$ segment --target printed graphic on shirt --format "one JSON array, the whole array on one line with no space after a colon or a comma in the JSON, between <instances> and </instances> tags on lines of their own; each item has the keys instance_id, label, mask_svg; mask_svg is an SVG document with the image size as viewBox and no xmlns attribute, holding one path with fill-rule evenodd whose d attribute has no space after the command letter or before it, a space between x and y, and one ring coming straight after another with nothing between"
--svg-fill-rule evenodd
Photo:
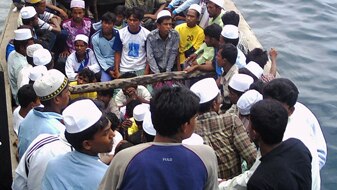
<instances>
[{"instance_id":1,"label":"printed graphic on shirt","mask_svg":"<svg viewBox=\"0 0 337 190\"><path fill-rule=\"evenodd\" d=\"M129 43L129 49L128 56L137 58L138 57L139 57L140 44L134 43Z\"/></svg>"}]
</instances>

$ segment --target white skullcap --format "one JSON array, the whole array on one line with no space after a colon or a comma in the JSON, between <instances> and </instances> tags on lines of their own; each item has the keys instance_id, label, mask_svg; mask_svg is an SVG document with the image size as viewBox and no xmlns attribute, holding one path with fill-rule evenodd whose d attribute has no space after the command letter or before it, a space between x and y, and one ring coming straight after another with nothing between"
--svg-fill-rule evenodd
<instances>
[{"instance_id":1,"label":"white skullcap","mask_svg":"<svg viewBox=\"0 0 337 190\"><path fill-rule=\"evenodd\" d=\"M150 111L146 113L143 121L143 125L142 126L144 131L148 134L154 136L156 135L156 130L155 130L153 125L152 122L151 117L151 113Z\"/></svg>"},{"instance_id":2,"label":"white skullcap","mask_svg":"<svg viewBox=\"0 0 337 190\"><path fill-rule=\"evenodd\" d=\"M133 110L133 118L137 121L143 121L146 113L149 112L149 104L143 104L145 103L141 104L140 104L136 106Z\"/></svg>"},{"instance_id":3,"label":"white skullcap","mask_svg":"<svg viewBox=\"0 0 337 190\"><path fill-rule=\"evenodd\" d=\"M33 53L37 50L39 49L43 49L43 46L39 44L34 44L27 46L26 51L27 56L29 57L33 57Z\"/></svg>"},{"instance_id":4,"label":"white skullcap","mask_svg":"<svg viewBox=\"0 0 337 190\"><path fill-rule=\"evenodd\" d=\"M244 67L247 69L259 79L260 79L262 75L264 70L260 67L260 65L255 62L251 61Z\"/></svg>"},{"instance_id":5,"label":"white skullcap","mask_svg":"<svg viewBox=\"0 0 337 190\"><path fill-rule=\"evenodd\" d=\"M157 15L157 20L162 17L171 17L171 13L167 10L161 10Z\"/></svg>"},{"instance_id":6,"label":"white skullcap","mask_svg":"<svg viewBox=\"0 0 337 190\"><path fill-rule=\"evenodd\" d=\"M240 114L243 115L248 115L250 114L250 110L253 105L257 102L263 99L263 97L258 91L254 90L250 90L246 92L238 99L237 104L238 109Z\"/></svg>"},{"instance_id":7,"label":"white skullcap","mask_svg":"<svg viewBox=\"0 0 337 190\"><path fill-rule=\"evenodd\" d=\"M29 78L31 81L35 81L40 77L42 77L45 73L46 71L47 73L47 69L46 67L42 65L40 65L33 67L30 71Z\"/></svg>"},{"instance_id":8,"label":"white skullcap","mask_svg":"<svg viewBox=\"0 0 337 190\"><path fill-rule=\"evenodd\" d=\"M70 8L81 8L85 9L85 2L82 0L72 0L70 4Z\"/></svg>"},{"instance_id":9,"label":"white skullcap","mask_svg":"<svg viewBox=\"0 0 337 190\"><path fill-rule=\"evenodd\" d=\"M79 34L77 35L76 36L74 42L80 40L86 43L87 45L89 40L88 36L87 36L83 34Z\"/></svg>"},{"instance_id":10,"label":"white skullcap","mask_svg":"<svg viewBox=\"0 0 337 190\"><path fill-rule=\"evenodd\" d=\"M59 71L55 69L51 69L44 73L46 74L39 78L38 78L34 83L33 87L35 92L42 102L43 101L49 100L55 97L59 94L67 87L68 81L67 77L62 73Z\"/></svg>"},{"instance_id":11,"label":"white skullcap","mask_svg":"<svg viewBox=\"0 0 337 190\"><path fill-rule=\"evenodd\" d=\"M193 145L200 145L204 144L204 140L203 139L200 135L193 133L192 133L191 137L188 138L183 140L182 143L182 144Z\"/></svg>"},{"instance_id":12,"label":"white skullcap","mask_svg":"<svg viewBox=\"0 0 337 190\"><path fill-rule=\"evenodd\" d=\"M20 12L22 20L23 19L29 19L34 17L37 13L34 7L30 6L25 6L27 7L23 7Z\"/></svg>"},{"instance_id":13,"label":"white skullcap","mask_svg":"<svg viewBox=\"0 0 337 190\"><path fill-rule=\"evenodd\" d=\"M224 8L224 1L222 0L210 0L210 2L212 2L222 8Z\"/></svg>"},{"instance_id":14,"label":"white skullcap","mask_svg":"<svg viewBox=\"0 0 337 190\"><path fill-rule=\"evenodd\" d=\"M49 50L42 48L44 49L39 49L34 52L33 55L33 61L35 65L46 65L50 63L52 59L51 52L50 54Z\"/></svg>"},{"instance_id":15,"label":"white skullcap","mask_svg":"<svg viewBox=\"0 0 337 190\"><path fill-rule=\"evenodd\" d=\"M80 100L73 103L66 107L62 113L63 120L65 125L66 129L67 132L72 134L81 132L89 128L97 122L101 118L102 114L102 113L97 107L92 100L88 99L83 99L85 100Z\"/></svg>"},{"instance_id":16,"label":"white skullcap","mask_svg":"<svg viewBox=\"0 0 337 190\"><path fill-rule=\"evenodd\" d=\"M31 39L32 37L32 33L30 29L25 28L23 29L19 29L14 31L15 37L14 39L17 40L21 41Z\"/></svg>"},{"instance_id":17,"label":"white skullcap","mask_svg":"<svg viewBox=\"0 0 337 190\"><path fill-rule=\"evenodd\" d=\"M240 92L244 92L249 89L250 86L254 81L252 77L248 75L244 74L234 74L231 78L228 85L229 86L235 90Z\"/></svg>"},{"instance_id":18,"label":"white skullcap","mask_svg":"<svg viewBox=\"0 0 337 190\"><path fill-rule=\"evenodd\" d=\"M188 10L191 10L192 9L196 11L200 14L201 14L201 6L197 4L194 4L190 5L190 6Z\"/></svg>"},{"instance_id":19,"label":"white skullcap","mask_svg":"<svg viewBox=\"0 0 337 190\"><path fill-rule=\"evenodd\" d=\"M209 101L215 98L219 93L220 92L218 87L214 79L215 78L206 78L197 82L191 86L190 90L196 94L200 99L199 104L201 104Z\"/></svg>"},{"instance_id":20,"label":"white skullcap","mask_svg":"<svg viewBox=\"0 0 337 190\"><path fill-rule=\"evenodd\" d=\"M231 39L235 39L239 38L239 31L237 26L233 25L225 25L222 30L221 35L226 38Z\"/></svg>"}]
</instances>

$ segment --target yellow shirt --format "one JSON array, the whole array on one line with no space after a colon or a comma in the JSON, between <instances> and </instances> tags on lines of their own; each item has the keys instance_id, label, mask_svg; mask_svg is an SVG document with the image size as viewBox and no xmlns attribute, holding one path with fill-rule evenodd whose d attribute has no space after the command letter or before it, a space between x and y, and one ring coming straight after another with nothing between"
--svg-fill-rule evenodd
<instances>
[{"instance_id":1,"label":"yellow shirt","mask_svg":"<svg viewBox=\"0 0 337 190\"><path fill-rule=\"evenodd\" d=\"M131 122L132 120L132 125L129 127L127 131L128 131L128 134L129 136L135 133L139 130L137 125L134 119L135 118L130 118Z\"/></svg>"},{"instance_id":2,"label":"yellow shirt","mask_svg":"<svg viewBox=\"0 0 337 190\"><path fill-rule=\"evenodd\" d=\"M179 45L179 57L180 65L181 63L182 65L186 58L184 54L185 51L189 49L193 46L195 50L199 49L205 38L204 32L202 28L198 25L192 28L188 27L186 23L184 23L175 27L175 29L179 34L180 38Z\"/></svg>"},{"instance_id":3,"label":"yellow shirt","mask_svg":"<svg viewBox=\"0 0 337 190\"><path fill-rule=\"evenodd\" d=\"M97 92L88 92L86 93L72 94L70 95L70 99L75 99L81 97L95 99L97 98ZM69 85L70 86L75 86L77 85L77 81L72 81L74 82L70 82Z\"/></svg>"}]
</instances>

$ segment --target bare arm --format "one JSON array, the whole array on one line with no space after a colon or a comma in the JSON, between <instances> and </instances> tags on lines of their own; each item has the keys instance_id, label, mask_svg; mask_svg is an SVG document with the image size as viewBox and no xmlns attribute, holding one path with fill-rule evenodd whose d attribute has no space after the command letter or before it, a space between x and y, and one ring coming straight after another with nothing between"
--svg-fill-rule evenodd
<instances>
[{"instance_id":1,"label":"bare arm","mask_svg":"<svg viewBox=\"0 0 337 190\"><path fill-rule=\"evenodd\" d=\"M114 68L115 66L114 78L119 78L120 75L119 68L121 60L121 52L117 51L116 51L114 55L115 55L115 63Z\"/></svg>"},{"instance_id":2,"label":"bare arm","mask_svg":"<svg viewBox=\"0 0 337 190\"><path fill-rule=\"evenodd\" d=\"M276 50L277 49L271 48L270 52L269 50L269 54L271 61L271 66L270 71L269 73L275 77L276 77L276 72L277 68L276 59L278 54Z\"/></svg>"}]
</instances>

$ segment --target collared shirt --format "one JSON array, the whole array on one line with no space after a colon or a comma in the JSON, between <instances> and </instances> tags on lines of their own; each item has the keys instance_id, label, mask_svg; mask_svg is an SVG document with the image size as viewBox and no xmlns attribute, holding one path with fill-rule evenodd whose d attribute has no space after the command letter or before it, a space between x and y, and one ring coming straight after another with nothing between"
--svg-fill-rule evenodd
<instances>
[{"instance_id":1,"label":"collared shirt","mask_svg":"<svg viewBox=\"0 0 337 190\"><path fill-rule=\"evenodd\" d=\"M222 73L225 75L221 77L221 83L223 86L223 97L225 97L229 96L229 94L228 85L231 78L234 74L238 73L238 69L236 65L233 65L227 73Z\"/></svg>"},{"instance_id":2,"label":"collared shirt","mask_svg":"<svg viewBox=\"0 0 337 190\"><path fill-rule=\"evenodd\" d=\"M212 112L203 113L197 117L197 122L196 126L195 133L200 135L204 140L205 144L211 146L215 151L217 157L218 163L218 172L219 178L228 179L236 176L241 173L241 158L247 161L248 167L252 166L255 161L257 153L257 150L254 145L250 140L246 131L246 130L241 121L238 117L232 114L222 114L218 115L217 113L212 111Z\"/></svg>"},{"instance_id":3,"label":"collared shirt","mask_svg":"<svg viewBox=\"0 0 337 190\"><path fill-rule=\"evenodd\" d=\"M67 76L70 81L74 81L77 75L79 68L83 63L85 59L80 62L78 60L76 56L76 52L72 52L67 58L65 67L65 71ZM84 67L88 67L92 72L97 73L100 71L100 67L97 61L93 51L89 48L87 48L87 52L86 53L88 56L88 62L86 66Z\"/></svg>"},{"instance_id":4,"label":"collared shirt","mask_svg":"<svg viewBox=\"0 0 337 190\"><path fill-rule=\"evenodd\" d=\"M160 37L158 28L157 30L152 31L147 37L147 60L149 64L152 71L152 72L157 73L163 72L167 71L170 72L175 62L176 57L178 53L179 41L179 36L178 32L174 30L170 30L168 37L164 40Z\"/></svg>"},{"instance_id":5,"label":"collared shirt","mask_svg":"<svg viewBox=\"0 0 337 190\"><path fill-rule=\"evenodd\" d=\"M58 134L56 135L63 133L65 129L65 126L61 123L62 117L63 116L55 112L43 112L42 110L43 108L38 107L33 109L32 109L21 123L19 129L19 136L18 134L19 143L18 147L19 153L19 158L21 158L24 153L33 140L39 135L42 134Z\"/></svg>"},{"instance_id":6,"label":"collared shirt","mask_svg":"<svg viewBox=\"0 0 337 190\"><path fill-rule=\"evenodd\" d=\"M223 19L221 19L224 14L224 13L223 9L220 14L216 17L214 18L210 18L208 22L208 25L214 24L218 24L221 28L222 27L224 26L222 20Z\"/></svg>"},{"instance_id":7,"label":"collared shirt","mask_svg":"<svg viewBox=\"0 0 337 190\"><path fill-rule=\"evenodd\" d=\"M98 156L93 156L81 153L75 150L76 151L69 152L63 155L59 156L54 159L50 160L45 171L44 176L42 180L42 189L54 190L79 189L88 189L92 190L97 189L108 167L107 165L100 161Z\"/></svg>"},{"instance_id":8,"label":"collared shirt","mask_svg":"<svg viewBox=\"0 0 337 190\"><path fill-rule=\"evenodd\" d=\"M29 64L28 63L26 58L27 57L13 50L9 55L7 64L8 68L9 79L11 90L12 93L17 103L17 93L19 88L17 85L19 72L25 67Z\"/></svg>"},{"instance_id":9,"label":"collared shirt","mask_svg":"<svg viewBox=\"0 0 337 190\"><path fill-rule=\"evenodd\" d=\"M63 29L67 31L68 37L66 42L70 52L72 52L71 53L75 51L74 42L76 35L81 34L83 34L89 37L90 36L91 24L91 20L87 18L83 18L82 23L82 27L78 28L76 28L73 19L69 19L63 22L62 27Z\"/></svg>"},{"instance_id":10,"label":"collared shirt","mask_svg":"<svg viewBox=\"0 0 337 190\"><path fill-rule=\"evenodd\" d=\"M108 40L104 37L101 30L95 33L92 37L92 43L94 52L96 56L98 62L104 71L111 70L115 69L114 68L114 55L115 51L112 49L115 39L115 35L117 31L114 28L113 31L113 35L112 39Z\"/></svg>"},{"instance_id":11,"label":"collared shirt","mask_svg":"<svg viewBox=\"0 0 337 190\"><path fill-rule=\"evenodd\" d=\"M147 13L152 14L158 9L155 8L159 8L159 6L167 2L165 1L167 0L125 0L125 7L128 9L135 7L138 7L144 10L144 13L147 14Z\"/></svg>"}]
</instances>

